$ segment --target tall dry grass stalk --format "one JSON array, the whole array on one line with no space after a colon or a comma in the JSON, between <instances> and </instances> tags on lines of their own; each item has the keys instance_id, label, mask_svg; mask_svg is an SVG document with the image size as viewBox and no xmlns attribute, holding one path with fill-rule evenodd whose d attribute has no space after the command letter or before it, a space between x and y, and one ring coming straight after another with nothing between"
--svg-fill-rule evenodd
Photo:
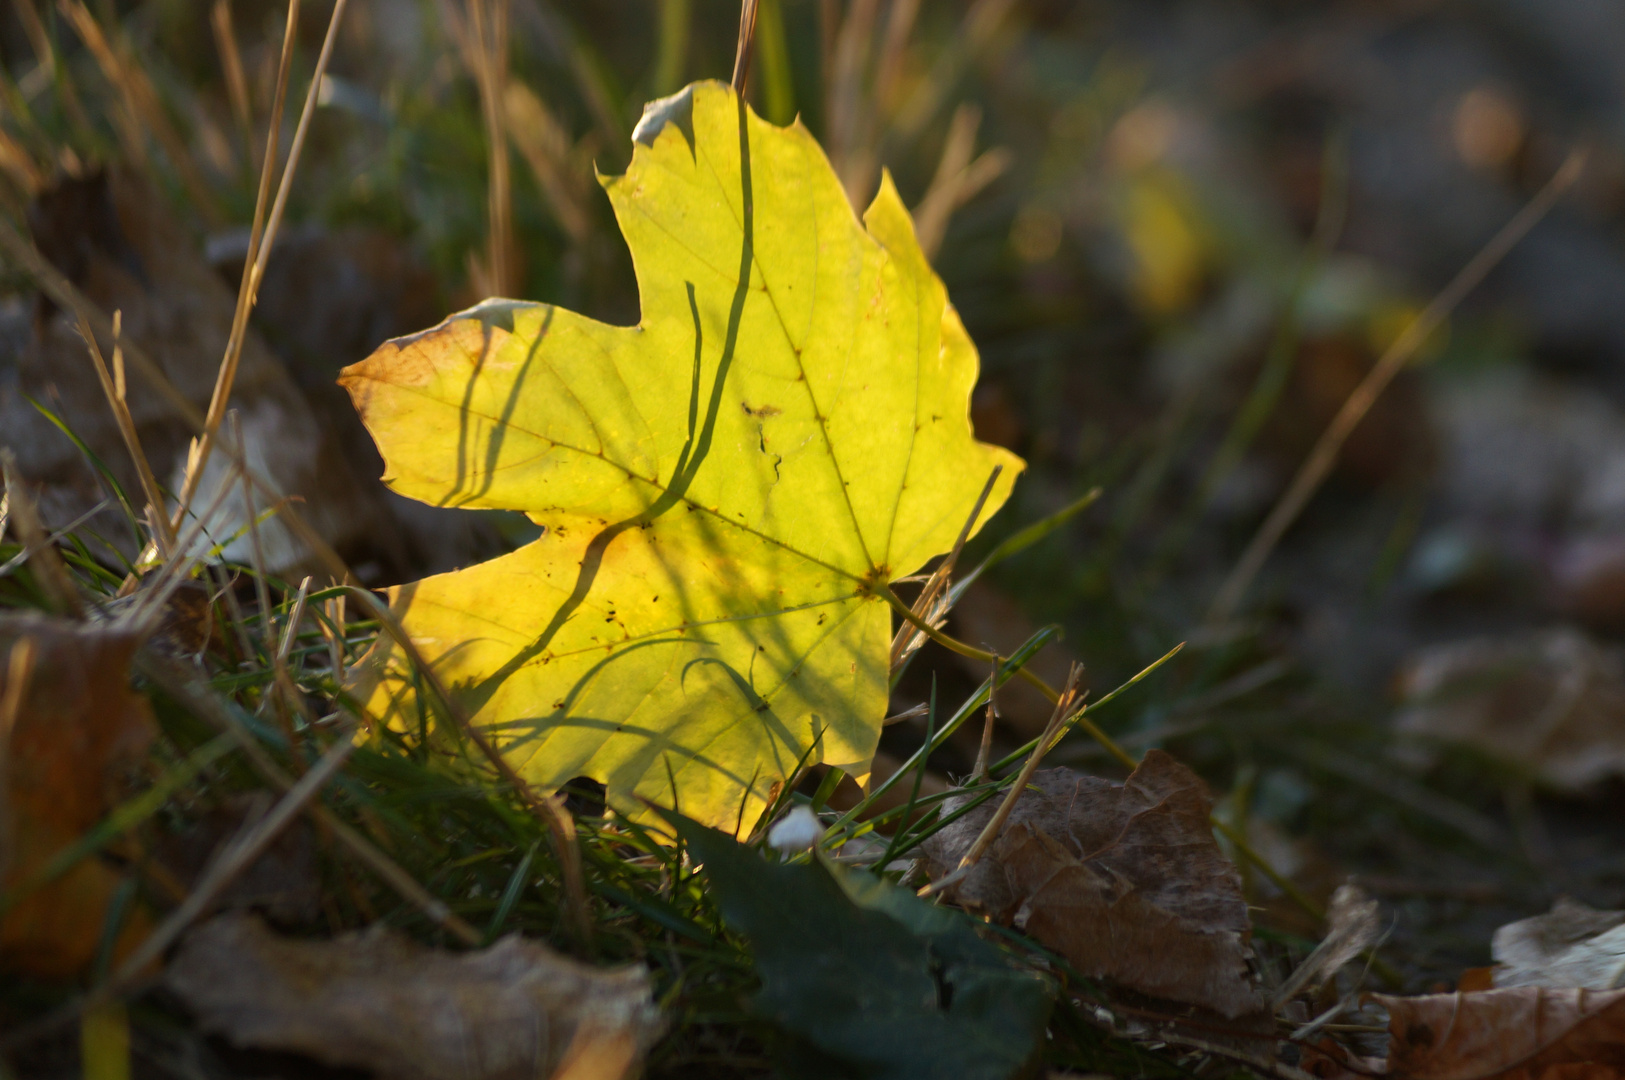
<instances>
[{"instance_id":1,"label":"tall dry grass stalk","mask_svg":"<svg viewBox=\"0 0 1625 1080\"><path fill-rule=\"evenodd\" d=\"M264 160L253 134L252 108L247 79L234 27L230 0L214 0L210 20L233 114L238 126L244 152L251 168L260 169Z\"/></svg>"},{"instance_id":2,"label":"tall dry grass stalk","mask_svg":"<svg viewBox=\"0 0 1625 1080\"><path fill-rule=\"evenodd\" d=\"M486 136L488 162L487 227L486 251L482 261L470 260L475 291L488 296L509 296L516 290L518 273L512 218L511 161L508 148L507 91L511 0L464 0L463 20L448 19L465 65L476 84Z\"/></svg>"},{"instance_id":3,"label":"tall dry grass stalk","mask_svg":"<svg viewBox=\"0 0 1625 1080\"><path fill-rule=\"evenodd\" d=\"M157 141L200 215L210 227L217 227L225 221L213 190L205 181L189 149L167 114L152 82L125 40L114 46L82 0L59 0L59 7L118 94L126 113L128 150L137 154L140 161L146 161L142 135L148 133Z\"/></svg>"},{"instance_id":4,"label":"tall dry grass stalk","mask_svg":"<svg viewBox=\"0 0 1625 1080\"><path fill-rule=\"evenodd\" d=\"M937 170L926 193L913 213L918 241L928 258L933 258L939 250L952 214L1007 170L1013 155L1005 148L994 148L974 158L976 136L981 122L981 110L975 106L963 103L957 109L951 122Z\"/></svg>"},{"instance_id":5,"label":"tall dry grass stalk","mask_svg":"<svg viewBox=\"0 0 1625 1080\"><path fill-rule=\"evenodd\" d=\"M202 433L192 446L175 521L185 512L196 491L217 438L237 372L248 323L283 214L347 4L347 0L336 0L305 98L304 104L277 187L276 195L261 235L260 221L276 158L276 146L295 36L298 0L291 0L278 77L278 90L274 101L253 226L230 337L221 365Z\"/></svg>"}]
</instances>

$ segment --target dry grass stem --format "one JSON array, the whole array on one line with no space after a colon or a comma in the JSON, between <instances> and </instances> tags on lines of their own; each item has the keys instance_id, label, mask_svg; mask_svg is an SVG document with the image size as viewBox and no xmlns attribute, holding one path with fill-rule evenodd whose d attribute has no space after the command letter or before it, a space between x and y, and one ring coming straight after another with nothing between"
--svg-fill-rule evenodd
<instances>
[{"instance_id":1,"label":"dry grass stem","mask_svg":"<svg viewBox=\"0 0 1625 1080\"><path fill-rule=\"evenodd\" d=\"M299 0L289 1L274 91L250 232L233 320L202 431L191 446L174 519L176 526L189 508L206 465L233 386L257 286L254 271L263 239L265 218L275 170L288 82L297 34Z\"/></svg>"},{"instance_id":2,"label":"dry grass stem","mask_svg":"<svg viewBox=\"0 0 1625 1080\"><path fill-rule=\"evenodd\" d=\"M263 159L253 135L252 108L246 75L234 28L230 0L215 0L211 13L211 25L225 80L230 103L250 166L256 169L262 168Z\"/></svg>"},{"instance_id":3,"label":"dry grass stem","mask_svg":"<svg viewBox=\"0 0 1625 1080\"><path fill-rule=\"evenodd\" d=\"M57 74L57 58L48 35L33 0L13 0L13 8L41 67L53 77Z\"/></svg>"},{"instance_id":4,"label":"dry grass stem","mask_svg":"<svg viewBox=\"0 0 1625 1080\"><path fill-rule=\"evenodd\" d=\"M342 685L345 679L345 651L344 628L346 624L345 611L346 607L344 595L325 601L324 608L327 618L321 623L323 632L328 644L331 672L335 684Z\"/></svg>"},{"instance_id":5,"label":"dry grass stem","mask_svg":"<svg viewBox=\"0 0 1625 1080\"><path fill-rule=\"evenodd\" d=\"M158 142L194 204L197 211L211 227L218 227L224 220L213 192L200 173L184 140L169 118L153 84L126 44L119 50L108 40L100 25L81 0L59 0L58 6L96 61L104 76L114 87L138 129L144 127Z\"/></svg>"},{"instance_id":6,"label":"dry grass stem","mask_svg":"<svg viewBox=\"0 0 1625 1080\"><path fill-rule=\"evenodd\" d=\"M1083 696L1078 684L1083 674L1083 665L1073 663L1068 678L1043 732L998 808L951 874L919 890L919 896L925 897L942 892L964 878L993 844L1048 750L1072 717Z\"/></svg>"},{"instance_id":7,"label":"dry grass stem","mask_svg":"<svg viewBox=\"0 0 1625 1080\"><path fill-rule=\"evenodd\" d=\"M476 82L485 129L488 156L487 249L481 274L485 280L475 282L476 290L487 295L510 296L516 288L516 266L512 219L511 164L508 151L506 110L510 0L464 0L468 31L461 36L464 60Z\"/></svg>"},{"instance_id":8,"label":"dry grass stem","mask_svg":"<svg viewBox=\"0 0 1625 1080\"><path fill-rule=\"evenodd\" d=\"M999 659L994 658L988 692L988 700L985 711L984 725L977 758L972 774L978 783L990 780L989 769L993 732L999 716L997 705L997 693L999 685L1000 667Z\"/></svg>"},{"instance_id":9,"label":"dry grass stem","mask_svg":"<svg viewBox=\"0 0 1625 1080\"><path fill-rule=\"evenodd\" d=\"M744 96L747 86L758 11L758 0L741 0L741 12L735 60L731 78L733 88L740 96Z\"/></svg>"},{"instance_id":10,"label":"dry grass stem","mask_svg":"<svg viewBox=\"0 0 1625 1080\"><path fill-rule=\"evenodd\" d=\"M115 419L116 425L135 466L150 511L149 520L156 524L153 536L159 554L166 560L175 552L175 533L167 514L161 490L142 447L127 401L122 345L119 339L121 328L121 312L115 312L113 318L113 372L109 371L93 331L81 313L76 312L80 332L92 360L100 384Z\"/></svg>"},{"instance_id":11,"label":"dry grass stem","mask_svg":"<svg viewBox=\"0 0 1625 1080\"><path fill-rule=\"evenodd\" d=\"M0 129L0 167L26 197L31 198L46 186L47 176L27 150L7 133Z\"/></svg>"},{"instance_id":12,"label":"dry grass stem","mask_svg":"<svg viewBox=\"0 0 1625 1080\"><path fill-rule=\"evenodd\" d=\"M572 243L578 247L586 243L592 232L590 213L580 186L574 180L570 163L571 143L565 128L535 92L518 78L510 75L505 89L505 118L508 136L527 164L553 215Z\"/></svg>"},{"instance_id":13,"label":"dry grass stem","mask_svg":"<svg viewBox=\"0 0 1625 1080\"><path fill-rule=\"evenodd\" d=\"M352 731L343 734L335 745L291 788L271 811L258 821L245 826L236 838L207 867L185 901L164 920L121 965L101 994L111 994L137 977L164 953L195 920L206 911L223 889L256 859L321 790L346 762L357 746Z\"/></svg>"},{"instance_id":14,"label":"dry grass stem","mask_svg":"<svg viewBox=\"0 0 1625 1080\"><path fill-rule=\"evenodd\" d=\"M830 66L829 93L826 111L827 146L831 160L853 205L860 208L866 200L874 167L874 153L871 145L873 112L865 90L865 74L879 9L878 0L854 0L837 34Z\"/></svg>"},{"instance_id":15,"label":"dry grass stem","mask_svg":"<svg viewBox=\"0 0 1625 1080\"><path fill-rule=\"evenodd\" d=\"M265 780L284 792L291 790L295 782L272 759L251 733L221 704L197 673L146 647L137 654L137 667L191 712L221 731L232 733L255 769ZM425 889L401 867L321 803L310 806L312 815L382 880L431 919L467 945L477 945L483 940L481 934Z\"/></svg>"},{"instance_id":16,"label":"dry grass stem","mask_svg":"<svg viewBox=\"0 0 1625 1080\"><path fill-rule=\"evenodd\" d=\"M226 478L204 511L189 522L186 531L177 537L175 555L160 565L157 571L148 577L145 588L140 594L140 601L123 616L136 625L154 624L161 619L163 610L173 592L191 575L207 548L199 546L199 541L207 535L207 526L223 505L231 490L239 469L233 463Z\"/></svg>"},{"instance_id":17,"label":"dry grass stem","mask_svg":"<svg viewBox=\"0 0 1625 1080\"><path fill-rule=\"evenodd\" d=\"M976 0L967 11L952 44L943 50L924 78L920 80L896 112L892 122L894 135L899 141L907 142L917 137L939 110L969 62L985 53L997 40L1015 6L1015 0Z\"/></svg>"},{"instance_id":18,"label":"dry grass stem","mask_svg":"<svg viewBox=\"0 0 1625 1080\"><path fill-rule=\"evenodd\" d=\"M1485 246L1399 335L1350 395L1322 435L1216 595L1206 620L1210 627L1228 622L1235 614L1251 584L1286 531L1291 527L1334 467L1343 446L1381 394L1458 305L1538 222L1548 213L1581 176L1587 155L1583 149L1572 152L1550 180Z\"/></svg>"},{"instance_id":19,"label":"dry grass stem","mask_svg":"<svg viewBox=\"0 0 1625 1080\"><path fill-rule=\"evenodd\" d=\"M918 241L928 258L934 258L939 250L952 214L1006 171L1012 159L1011 153L1003 148L991 149L973 160L976 136L981 120L981 110L971 105L960 105L954 114L936 172L926 193L913 213Z\"/></svg>"},{"instance_id":20,"label":"dry grass stem","mask_svg":"<svg viewBox=\"0 0 1625 1080\"><path fill-rule=\"evenodd\" d=\"M890 114L896 108L902 83L907 45L920 10L920 0L893 0L877 65L874 96L876 104L883 112Z\"/></svg>"},{"instance_id":21,"label":"dry grass stem","mask_svg":"<svg viewBox=\"0 0 1625 1080\"><path fill-rule=\"evenodd\" d=\"M913 614L933 628L941 628L952 605L949 583L965 544L976 524L1002 470L1002 466L996 466L992 471L949 553L932 573L912 607ZM889 670L894 673L925 643L926 635L915 627L905 624L898 629L891 646Z\"/></svg>"},{"instance_id":22,"label":"dry grass stem","mask_svg":"<svg viewBox=\"0 0 1625 1080\"><path fill-rule=\"evenodd\" d=\"M219 372L205 428L190 456L180 501L183 510L194 495L211 453L234 381L249 319L286 205L321 88L347 5L347 0L336 0L318 58L307 91L304 104L277 187L276 195L260 239L251 238L231 334ZM286 93L286 69L291 60L298 0L290 0L289 20L278 77L278 88L268 133L266 158L261 171L261 189L256 201L256 225L275 160L275 133L279 130L283 100Z\"/></svg>"}]
</instances>

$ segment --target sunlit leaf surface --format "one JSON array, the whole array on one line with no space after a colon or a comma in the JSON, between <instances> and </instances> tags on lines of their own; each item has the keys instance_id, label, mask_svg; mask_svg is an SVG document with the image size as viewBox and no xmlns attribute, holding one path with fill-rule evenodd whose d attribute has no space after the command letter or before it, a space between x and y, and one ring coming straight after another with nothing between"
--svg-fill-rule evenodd
<instances>
[{"instance_id":1,"label":"sunlit leaf surface","mask_svg":"<svg viewBox=\"0 0 1625 1080\"><path fill-rule=\"evenodd\" d=\"M629 171L603 181L634 259L644 315L635 327L614 327L547 305L491 300L422 334L388 343L341 378L387 461L386 479L397 492L436 505L524 510L545 533L509 556L395 589L393 608L462 704L526 778L546 789L583 775L605 782L612 805L636 813L642 796L714 825L751 825L771 790L815 742L814 758L866 775L886 706L889 610L871 586L907 575L950 546L995 465L1005 468L982 517L1000 507L1022 462L973 438L967 413L978 357L915 239L910 218L888 178L860 223L819 146L802 127L778 128L755 117L725 85L702 82L647 109ZM382 640L355 686L373 713L411 730L420 722L417 684L398 650Z\"/></svg>"}]
</instances>

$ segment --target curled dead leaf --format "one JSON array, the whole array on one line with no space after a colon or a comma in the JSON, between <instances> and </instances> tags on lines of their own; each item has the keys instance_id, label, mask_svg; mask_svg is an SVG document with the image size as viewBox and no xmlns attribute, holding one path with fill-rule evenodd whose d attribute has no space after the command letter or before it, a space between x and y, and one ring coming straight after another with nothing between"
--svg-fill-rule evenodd
<instances>
[{"instance_id":1,"label":"curled dead leaf","mask_svg":"<svg viewBox=\"0 0 1625 1080\"><path fill-rule=\"evenodd\" d=\"M1250 926L1238 872L1220 850L1209 826L1211 799L1201 779L1169 755L1153 749L1122 785L1059 768L1036 772L992 849L950 893L957 902L1019 927L1059 953L1086 975L1109 979L1134 991L1210 1009L1231 1018L1258 1012L1267 1003L1250 969ZM950 874L994 812L988 805L964 816L925 844L933 879Z\"/></svg>"},{"instance_id":2,"label":"curled dead leaf","mask_svg":"<svg viewBox=\"0 0 1625 1080\"><path fill-rule=\"evenodd\" d=\"M0 718L0 877L0 969L46 978L66 978L82 970L97 954L109 902L123 881L122 875L98 858L88 858L41 887L33 887L38 874L62 850L99 822L119 800L129 768L143 756L156 731L146 701L129 687L129 665L139 640L123 628L81 624L34 614L0 615L0 699L7 715ZM128 920L113 954L118 957L144 933L145 917L139 911Z\"/></svg>"},{"instance_id":3,"label":"curled dead leaf","mask_svg":"<svg viewBox=\"0 0 1625 1080\"><path fill-rule=\"evenodd\" d=\"M203 1028L242 1046L301 1053L331 1065L364 1067L385 1080L615 1080L636 1074L645 1054L664 1031L664 1021L654 1003L648 972L640 966L596 970L513 934L480 951L459 953L425 947L381 926L322 942L278 937L256 916L228 913L189 933L165 975L165 984L196 1015Z\"/></svg>"},{"instance_id":4,"label":"curled dead leaf","mask_svg":"<svg viewBox=\"0 0 1625 1080\"><path fill-rule=\"evenodd\" d=\"M1499 988L1533 986L1603 990L1625 989L1625 911L1598 911L1568 898L1560 898L1549 913L1502 926L1492 938L1492 952L1497 965L1493 970L1493 985Z\"/></svg>"},{"instance_id":5,"label":"curled dead leaf","mask_svg":"<svg viewBox=\"0 0 1625 1080\"><path fill-rule=\"evenodd\" d=\"M1416 1080L1614 1080L1625 1072L1625 991L1595 993L1580 989L1558 990L1532 986L1476 992L1408 997L1371 996L1390 1014L1388 1073Z\"/></svg>"}]
</instances>

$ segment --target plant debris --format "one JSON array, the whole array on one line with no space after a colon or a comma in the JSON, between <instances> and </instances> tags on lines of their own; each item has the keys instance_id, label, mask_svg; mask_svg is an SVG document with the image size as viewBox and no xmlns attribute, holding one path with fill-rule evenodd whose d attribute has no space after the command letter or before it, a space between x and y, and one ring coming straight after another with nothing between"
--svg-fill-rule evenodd
<instances>
[{"instance_id":1,"label":"plant debris","mask_svg":"<svg viewBox=\"0 0 1625 1080\"><path fill-rule=\"evenodd\" d=\"M1599 911L1568 898L1560 898L1548 914L1531 917L1501 927L1492 938L1492 952L1497 964L1492 973L1496 988L1532 986L1597 990L1625 990L1625 911Z\"/></svg>"},{"instance_id":2,"label":"plant debris","mask_svg":"<svg viewBox=\"0 0 1625 1080\"><path fill-rule=\"evenodd\" d=\"M141 640L126 628L109 625L87 625L31 613L0 613L0 906L0 969L48 978L67 978L83 972L100 951L108 914L127 877L108 862L94 856L61 861L63 854L117 804L157 732L147 700L129 687L130 660ZM115 959L142 936L147 917L137 908L128 913L111 949Z\"/></svg>"},{"instance_id":3,"label":"plant debris","mask_svg":"<svg viewBox=\"0 0 1625 1080\"><path fill-rule=\"evenodd\" d=\"M637 1074L645 1053L665 1030L645 968L593 969L513 934L480 951L457 953L422 946L381 925L326 941L279 938L255 915L227 913L188 933L164 977L165 986L181 998L203 1026L240 1046L302 1053L330 1065L368 1068L385 1080L531 1080L538 1077L617 1080Z\"/></svg>"},{"instance_id":4,"label":"plant debris","mask_svg":"<svg viewBox=\"0 0 1625 1080\"><path fill-rule=\"evenodd\" d=\"M1122 785L1062 769L1041 770L1035 774L987 856L949 893L958 903L1020 928L1067 958L1083 974L1107 979L1143 994L1205 1007L1232 1019L1261 1011L1267 1002L1249 966L1251 928L1238 872L1220 850L1210 827L1211 797L1200 778L1165 752L1152 750ZM993 815L992 806L972 811L925 844L932 878L947 876Z\"/></svg>"},{"instance_id":5,"label":"plant debris","mask_svg":"<svg viewBox=\"0 0 1625 1080\"><path fill-rule=\"evenodd\" d=\"M1625 991L1594 993L1579 989L1559 990L1526 986L1517 988L1412 997L1372 996L1371 1000L1389 1010L1390 1050L1387 1065L1388 1074L1418 1080L1612 1080L1625 1070Z\"/></svg>"}]
</instances>

